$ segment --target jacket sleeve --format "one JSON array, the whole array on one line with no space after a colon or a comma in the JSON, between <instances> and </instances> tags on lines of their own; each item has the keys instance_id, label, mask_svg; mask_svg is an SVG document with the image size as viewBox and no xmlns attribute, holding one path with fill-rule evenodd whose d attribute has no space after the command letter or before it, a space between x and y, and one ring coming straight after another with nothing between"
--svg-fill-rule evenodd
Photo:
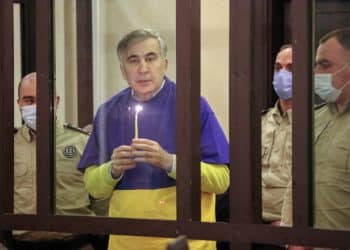
<instances>
[{"instance_id":1,"label":"jacket sleeve","mask_svg":"<svg viewBox=\"0 0 350 250\"><path fill-rule=\"evenodd\" d=\"M292 226L293 222L293 215L292 196L292 181L290 181L287 186L287 187L284 198L281 215L281 221L280 225L283 226Z\"/></svg>"},{"instance_id":2,"label":"jacket sleeve","mask_svg":"<svg viewBox=\"0 0 350 250\"><path fill-rule=\"evenodd\" d=\"M111 196L112 193L116 184L117 184L119 180L115 179L113 179L110 173L110 166L111 168L110 161L106 163L102 164L99 166L94 165L87 168L84 173L84 180L85 186L87 190L93 198L98 199L105 199Z\"/></svg>"},{"instance_id":3,"label":"jacket sleeve","mask_svg":"<svg viewBox=\"0 0 350 250\"><path fill-rule=\"evenodd\" d=\"M223 164L211 164L203 162L200 163L201 169L201 191L210 193L221 194L225 192L229 186L230 180L229 174L230 172L228 166ZM175 179L176 179L176 167L175 170L170 172L169 176Z\"/></svg>"}]
</instances>

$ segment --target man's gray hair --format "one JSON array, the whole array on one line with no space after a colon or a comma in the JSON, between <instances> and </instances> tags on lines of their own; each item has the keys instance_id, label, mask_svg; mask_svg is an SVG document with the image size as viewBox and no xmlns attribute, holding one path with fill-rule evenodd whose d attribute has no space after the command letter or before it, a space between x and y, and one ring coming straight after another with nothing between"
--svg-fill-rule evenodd
<instances>
[{"instance_id":1,"label":"man's gray hair","mask_svg":"<svg viewBox=\"0 0 350 250\"><path fill-rule=\"evenodd\" d=\"M122 63L123 61L123 56L129 47L131 45L137 42L140 42L150 38L153 38L157 40L159 45L160 51L160 57L165 58L167 54L167 46L162 38L159 33L153 30L144 28L142 29L138 29L131 32L125 35L119 42L117 48L117 54L120 62Z\"/></svg>"}]
</instances>

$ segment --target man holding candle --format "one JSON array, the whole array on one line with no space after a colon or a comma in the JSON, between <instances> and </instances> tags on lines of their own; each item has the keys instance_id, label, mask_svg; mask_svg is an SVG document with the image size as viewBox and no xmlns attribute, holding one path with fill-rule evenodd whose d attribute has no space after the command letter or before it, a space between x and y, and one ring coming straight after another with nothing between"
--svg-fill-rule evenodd
<instances>
[{"instance_id":1,"label":"man holding candle","mask_svg":"<svg viewBox=\"0 0 350 250\"><path fill-rule=\"evenodd\" d=\"M114 96L99 108L93 124L94 129L90 137L78 167L84 174L86 187L94 198L103 198L111 196L109 212L110 217L176 220L176 214L176 88L175 84L165 76L168 62L166 58L167 46L157 32L147 29L140 29L132 32L123 37L119 43L117 49L121 72L130 86ZM202 221L211 222L215 221L215 195L226 191L229 185L229 152L227 140L213 112L205 99L201 97L201 186L202 192L201 197ZM149 249L165 249L166 244L172 239L117 235L110 235L109 249ZM190 249L215 249L215 241L190 241ZM142 108L135 110L139 104Z\"/></svg>"}]
</instances>

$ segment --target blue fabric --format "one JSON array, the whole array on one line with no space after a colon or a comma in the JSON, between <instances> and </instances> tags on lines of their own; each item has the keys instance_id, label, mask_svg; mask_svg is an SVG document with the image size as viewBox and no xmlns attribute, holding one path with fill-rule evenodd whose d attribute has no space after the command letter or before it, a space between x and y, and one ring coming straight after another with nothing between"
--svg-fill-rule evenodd
<instances>
[{"instance_id":1,"label":"blue fabric","mask_svg":"<svg viewBox=\"0 0 350 250\"><path fill-rule=\"evenodd\" d=\"M176 85L166 77L164 86L157 95L150 100L145 102L139 103L132 97L130 87L124 90L110 99L99 108L93 123L93 130L77 168L81 170L92 165L99 165L109 161L114 149L122 145L130 145L134 135L134 118L135 106L138 104L142 105L143 109L138 115L139 137L153 140L158 142L168 153L176 153ZM201 160L208 163L225 164L229 164L229 155L228 142L211 108L204 98L201 98ZM169 177L165 171L147 164L138 164L136 168L126 171L123 177L116 187L118 189L152 189L175 186L175 180Z\"/></svg>"}]
</instances>

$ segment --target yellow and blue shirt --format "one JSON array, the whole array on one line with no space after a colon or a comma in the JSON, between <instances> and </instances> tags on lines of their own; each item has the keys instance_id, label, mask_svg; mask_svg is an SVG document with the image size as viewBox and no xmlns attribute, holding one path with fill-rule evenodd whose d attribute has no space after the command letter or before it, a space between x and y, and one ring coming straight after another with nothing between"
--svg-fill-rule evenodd
<instances>
[{"instance_id":1,"label":"yellow and blue shirt","mask_svg":"<svg viewBox=\"0 0 350 250\"><path fill-rule=\"evenodd\" d=\"M129 87L113 97L100 107L95 118L92 132L78 167L81 170L85 170L85 181L87 189L96 198L104 198L112 195L110 202L109 213L110 217L129 218L138 218L176 220L176 172L168 173L149 164L141 163L134 168L125 172L121 180L114 180L110 174L110 158L114 148L123 145L130 145L134 135L134 107L138 104L143 105L143 110L138 114L139 124L139 137L157 141L168 153L176 154L176 85L165 77L165 83L163 87L151 100L140 103L132 97L132 91ZM222 193L229 187L229 171L227 166L229 162L229 149L227 140L211 108L204 98L201 98L201 143L200 147L201 153L202 211L202 221L215 222L215 194ZM164 249L169 239L144 237L111 235L109 243L109 249L143 249L147 246L151 249ZM191 249L215 249L215 242L209 241L194 241L190 243Z\"/></svg>"}]
</instances>

